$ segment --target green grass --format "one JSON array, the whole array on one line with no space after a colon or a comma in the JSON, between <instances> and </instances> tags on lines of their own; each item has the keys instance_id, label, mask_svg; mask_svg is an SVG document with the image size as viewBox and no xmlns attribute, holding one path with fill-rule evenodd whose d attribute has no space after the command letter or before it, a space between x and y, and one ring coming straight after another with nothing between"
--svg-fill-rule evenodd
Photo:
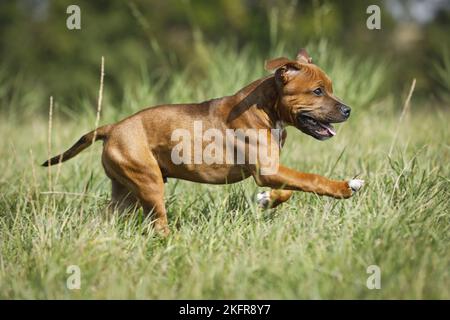
<instances>
[{"instance_id":1,"label":"green grass","mask_svg":"<svg viewBox=\"0 0 450 320\"><path fill-rule=\"evenodd\" d=\"M166 201L172 233L165 240L153 234L139 213L129 216L108 215L104 209L109 197L109 183L100 165L100 143L52 172L53 190L60 193L49 194L48 169L37 166L47 157L47 119L34 112L8 114L0 118L0 240L0 298L50 299L109 298L168 299L172 298L325 299L330 298L397 299L450 298L449 205L449 150L448 111L415 104L413 96L411 111L401 124L392 155L388 155L398 124L400 110L393 102L405 95L381 90L388 77L386 69L372 60L346 59L333 49L339 63L326 58L326 44L321 43L309 51L334 79L337 96L350 99L354 111L349 121L338 126L337 137L322 143L291 129L282 156L283 164L302 171L318 173L337 179L348 179L359 173L366 182L364 189L350 200L336 200L298 192L291 200L274 211L261 211L254 206L254 195L260 190L251 179L234 185L222 186L204 185L170 179L166 189ZM101 123L112 122L145 106L165 102L189 102L230 94L252 80L264 74L262 57L247 49L239 52L219 46L201 66L177 71L163 79L153 79L144 72L141 83L127 84L125 101L113 103L106 98ZM52 148L54 154L66 148L94 125L95 116L89 103L84 100L76 112L56 103L53 123ZM66 267L77 264L81 270L81 290L66 289ZM377 264L381 270L381 290L368 290L366 268ZM26 101L15 97L14 104L22 103L36 109L28 92ZM279 46L272 56L289 51ZM209 52L200 46L195 50ZM202 76L192 78L198 71Z\"/></svg>"}]
</instances>

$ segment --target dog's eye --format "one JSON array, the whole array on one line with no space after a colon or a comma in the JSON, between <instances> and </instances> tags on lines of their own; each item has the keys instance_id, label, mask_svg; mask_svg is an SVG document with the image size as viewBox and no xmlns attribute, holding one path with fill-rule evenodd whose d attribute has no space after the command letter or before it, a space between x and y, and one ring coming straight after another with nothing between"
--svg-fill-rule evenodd
<instances>
[{"instance_id":1,"label":"dog's eye","mask_svg":"<svg viewBox=\"0 0 450 320\"><path fill-rule=\"evenodd\" d=\"M323 92L321 88L316 88L318 89L313 90L313 93L317 96L322 96L323 94Z\"/></svg>"}]
</instances>

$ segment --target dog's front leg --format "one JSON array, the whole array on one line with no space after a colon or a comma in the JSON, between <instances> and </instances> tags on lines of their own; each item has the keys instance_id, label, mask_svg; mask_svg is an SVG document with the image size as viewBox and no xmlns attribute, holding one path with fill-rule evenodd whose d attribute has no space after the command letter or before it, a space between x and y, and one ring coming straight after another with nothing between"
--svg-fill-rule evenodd
<instances>
[{"instance_id":1,"label":"dog's front leg","mask_svg":"<svg viewBox=\"0 0 450 320\"><path fill-rule=\"evenodd\" d=\"M258 204L259 207L266 209L271 209L276 207L286 201L289 200L293 193L293 191L291 190L274 189L267 191L263 191L257 194L257 196L256 200Z\"/></svg>"},{"instance_id":2,"label":"dog's front leg","mask_svg":"<svg viewBox=\"0 0 450 320\"><path fill-rule=\"evenodd\" d=\"M336 198L349 198L364 185L364 181L362 180L355 179L347 181L337 181L326 178L319 175L306 173L301 173L283 166L279 166L278 172L275 174L265 175L259 174L256 170L253 174L254 179L259 186L270 187L276 189L294 190L315 193L319 195L324 195Z\"/></svg>"}]
</instances>

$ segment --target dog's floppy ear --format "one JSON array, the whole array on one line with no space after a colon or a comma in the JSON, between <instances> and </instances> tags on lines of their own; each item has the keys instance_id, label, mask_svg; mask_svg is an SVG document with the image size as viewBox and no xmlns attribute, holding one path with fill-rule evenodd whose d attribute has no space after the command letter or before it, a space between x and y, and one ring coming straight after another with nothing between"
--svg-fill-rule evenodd
<instances>
[{"instance_id":1,"label":"dog's floppy ear","mask_svg":"<svg viewBox=\"0 0 450 320\"><path fill-rule=\"evenodd\" d=\"M297 57L297 61L301 63L306 63L308 64L312 63L312 59L307 52L306 49L302 48L298 53L296 59Z\"/></svg>"},{"instance_id":2,"label":"dog's floppy ear","mask_svg":"<svg viewBox=\"0 0 450 320\"><path fill-rule=\"evenodd\" d=\"M282 57L276 58L265 62L265 66L266 70L270 71L276 69L275 76L276 79L284 84L286 84L293 76L297 75L301 67L298 61L287 59L289 58Z\"/></svg>"},{"instance_id":3,"label":"dog's floppy ear","mask_svg":"<svg viewBox=\"0 0 450 320\"><path fill-rule=\"evenodd\" d=\"M293 61L287 58L283 57L279 57L279 58L272 59L265 62L265 68L267 71L271 71L277 69L290 63L295 63L295 61Z\"/></svg>"},{"instance_id":4,"label":"dog's floppy ear","mask_svg":"<svg viewBox=\"0 0 450 320\"><path fill-rule=\"evenodd\" d=\"M277 69L275 73L275 77L277 81L279 81L284 84L288 82L293 78L298 75L301 69L301 65L296 62L294 62L290 61Z\"/></svg>"}]
</instances>

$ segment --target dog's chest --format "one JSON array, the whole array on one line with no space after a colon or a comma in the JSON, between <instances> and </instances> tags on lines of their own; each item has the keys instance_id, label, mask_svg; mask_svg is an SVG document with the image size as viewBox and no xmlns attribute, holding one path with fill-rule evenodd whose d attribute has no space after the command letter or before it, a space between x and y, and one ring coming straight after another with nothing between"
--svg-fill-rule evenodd
<instances>
[{"instance_id":1,"label":"dog's chest","mask_svg":"<svg viewBox=\"0 0 450 320\"><path fill-rule=\"evenodd\" d=\"M285 123L282 121L277 121L275 125L275 128L278 130L280 130L280 150L284 145L286 140L287 134L287 132L285 128Z\"/></svg>"}]
</instances>

